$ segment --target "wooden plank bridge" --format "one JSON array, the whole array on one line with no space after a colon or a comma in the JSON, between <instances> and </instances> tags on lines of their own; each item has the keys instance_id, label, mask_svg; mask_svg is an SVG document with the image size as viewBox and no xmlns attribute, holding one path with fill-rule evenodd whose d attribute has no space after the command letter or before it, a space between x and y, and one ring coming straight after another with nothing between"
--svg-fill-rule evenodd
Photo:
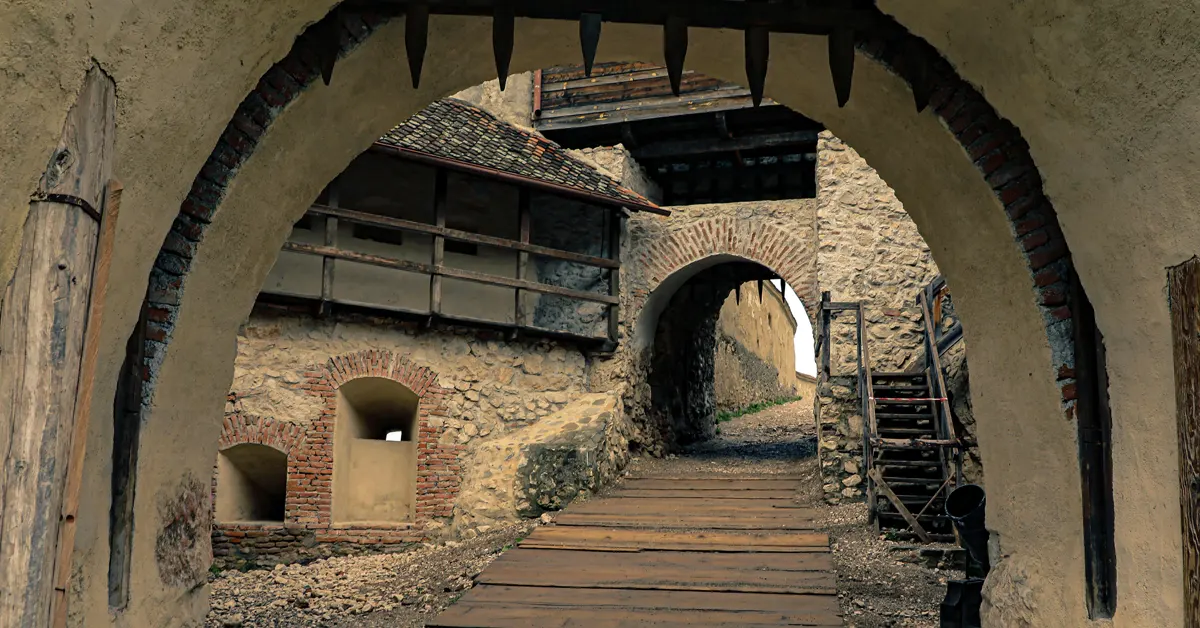
<instances>
[{"instance_id":1,"label":"wooden plank bridge","mask_svg":"<svg viewBox=\"0 0 1200 628\"><path fill-rule=\"evenodd\" d=\"M795 503L798 478L774 476L632 477L607 496L570 506L558 516L554 525L539 528L477 576L476 586L429 624L429 628L556 628L695 627L842 626L828 536L814 531L813 510Z\"/></svg>"}]
</instances>

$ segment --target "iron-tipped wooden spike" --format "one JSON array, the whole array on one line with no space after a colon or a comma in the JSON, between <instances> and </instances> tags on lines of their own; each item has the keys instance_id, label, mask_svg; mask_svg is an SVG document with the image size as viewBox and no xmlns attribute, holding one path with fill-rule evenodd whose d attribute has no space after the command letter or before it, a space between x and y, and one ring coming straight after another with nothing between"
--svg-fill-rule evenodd
<instances>
[{"instance_id":1,"label":"iron-tipped wooden spike","mask_svg":"<svg viewBox=\"0 0 1200 628\"><path fill-rule=\"evenodd\" d=\"M925 55L916 41L911 41L906 45L903 61L906 77L912 89L916 110L919 114L927 107L931 97L932 85Z\"/></svg>"},{"instance_id":2,"label":"iron-tipped wooden spike","mask_svg":"<svg viewBox=\"0 0 1200 628\"><path fill-rule=\"evenodd\" d=\"M418 89L421 76L428 38L429 8L426 3L410 3L408 7L405 19L405 45L413 87Z\"/></svg>"},{"instance_id":3,"label":"iron-tipped wooden spike","mask_svg":"<svg viewBox=\"0 0 1200 628\"><path fill-rule=\"evenodd\" d=\"M591 77L593 67L601 32L602 15L595 13L585 13L580 15L580 39L584 59L585 75Z\"/></svg>"},{"instance_id":4,"label":"iron-tipped wooden spike","mask_svg":"<svg viewBox=\"0 0 1200 628\"><path fill-rule=\"evenodd\" d=\"M668 16L664 28L664 55L672 91L675 96L680 96L682 75L688 46L688 27L686 22L682 17Z\"/></svg>"},{"instance_id":5,"label":"iron-tipped wooden spike","mask_svg":"<svg viewBox=\"0 0 1200 628\"><path fill-rule=\"evenodd\" d=\"M746 68L749 88L751 92L753 103L755 107L759 106L763 98L769 55L769 41L770 33L767 27L760 26L752 26L745 31L745 42Z\"/></svg>"},{"instance_id":6,"label":"iron-tipped wooden spike","mask_svg":"<svg viewBox=\"0 0 1200 628\"><path fill-rule=\"evenodd\" d=\"M840 27L834 29L828 37L828 52L830 68L839 107L844 107L850 97L855 53L855 33L849 28Z\"/></svg>"},{"instance_id":7,"label":"iron-tipped wooden spike","mask_svg":"<svg viewBox=\"0 0 1200 628\"><path fill-rule=\"evenodd\" d=\"M340 16L335 8L334 14L326 18L325 23L316 35L315 48L319 68L323 81L326 86L330 85L334 68L340 48L341 22Z\"/></svg>"},{"instance_id":8,"label":"iron-tipped wooden spike","mask_svg":"<svg viewBox=\"0 0 1200 628\"><path fill-rule=\"evenodd\" d=\"M515 15L511 6L500 3L495 6L493 17L493 48L499 85L502 92L505 88L514 47Z\"/></svg>"}]
</instances>

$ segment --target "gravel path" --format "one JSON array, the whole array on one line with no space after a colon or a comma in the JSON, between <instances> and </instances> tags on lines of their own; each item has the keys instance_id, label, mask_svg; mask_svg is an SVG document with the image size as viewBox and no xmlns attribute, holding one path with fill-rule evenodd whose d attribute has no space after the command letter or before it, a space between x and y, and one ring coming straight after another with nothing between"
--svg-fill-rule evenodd
<instances>
[{"instance_id":1,"label":"gravel path","mask_svg":"<svg viewBox=\"0 0 1200 628\"><path fill-rule=\"evenodd\" d=\"M819 524L831 535L840 599L849 626L857 628L931 628L937 626L937 612L947 578L962 575L921 565L917 551L903 544L881 540L867 525L864 504L824 505L816 459L811 399L773 407L722 423L717 438L663 459L634 458L629 475L746 474L800 475L805 488L800 497L821 511ZM211 578L212 605L207 624L209 628L420 627L471 587L471 580L498 556L542 522L527 522L499 529L462 543L424 544L398 554L323 559L308 564L245 572L227 571Z\"/></svg>"}]
</instances>

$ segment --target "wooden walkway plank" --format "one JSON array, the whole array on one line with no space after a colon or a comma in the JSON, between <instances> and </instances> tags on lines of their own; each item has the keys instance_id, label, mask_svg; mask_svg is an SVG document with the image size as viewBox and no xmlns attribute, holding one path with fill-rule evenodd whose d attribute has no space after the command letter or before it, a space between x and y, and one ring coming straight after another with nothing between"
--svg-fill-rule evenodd
<instances>
[{"instance_id":1,"label":"wooden walkway plank","mask_svg":"<svg viewBox=\"0 0 1200 628\"><path fill-rule=\"evenodd\" d=\"M619 487L629 489L708 490L788 490L795 492L797 482L789 480L761 479L717 479L713 480L701 479L682 479L678 480L648 478L644 479L626 479Z\"/></svg>"},{"instance_id":2,"label":"wooden walkway plank","mask_svg":"<svg viewBox=\"0 0 1200 628\"><path fill-rule=\"evenodd\" d=\"M711 499L715 498L726 499L751 500L764 499L793 499L796 491L788 490L750 490L726 489L616 489L609 494L609 498L640 498L657 499L668 498Z\"/></svg>"},{"instance_id":3,"label":"wooden walkway plank","mask_svg":"<svg viewBox=\"0 0 1200 628\"><path fill-rule=\"evenodd\" d=\"M683 529L740 530L788 530L799 531L816 529L811 520L800 518L789 518L742 516L683 517L672 515L616 515L576 513L564 512L555 521L557 525L574 526L637 527L646 528Z\"/></svg>"},{"instance_id":4,"label":"wooden walkway plank","mask_svg":"<svg viewBox=\"0 0 1200 628\"><path fill-rule=\"evenodd\" d=\"M622 528L549 526L538 528L518 546L557 546L562 549L611 548L633 548L648 551L678 551L695 550L715 552L828 552L829 542L828 535L808 532L775 531L765 532L756 530L742 531L720 531L686 532Z\"/></svg>"},{"instance_id":5,"label":"wooden walkway plank","mask_svg":"<svg viewBox=\"0 0 1200 628\"><path fill-rule=\"evenodd\" d=\"M796 503L796 478L744 477L633 478L611 495L572 505L556 517L556 525L538 528L515 549L502 555L476 578L477 586L427 626L434 628L503 628L548 627L625 628L655 626L663 628L812 626L825 627L843 626L827 535L814 532L814 509Z\"/></svg>"}]
</instances>

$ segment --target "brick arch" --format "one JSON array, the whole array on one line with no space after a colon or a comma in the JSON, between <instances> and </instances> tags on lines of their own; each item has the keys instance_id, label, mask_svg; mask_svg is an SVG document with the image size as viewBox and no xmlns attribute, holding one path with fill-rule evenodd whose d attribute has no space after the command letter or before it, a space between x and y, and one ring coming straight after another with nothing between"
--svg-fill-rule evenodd
<instances>
[{"instance_id":1,"label":"brick arch","mask_svg":"<svg viewBox=\"0 0 1200 628\"><path fill-rule=\"evenodd\" d=\"M386 349L374 349L343 354L331 357L318 368L307 371L308 386L307 390L311 393L321 393L327 386L331 390L335 390L350 380L365 377L379 377L392 380L405 386L411 390L421 399L431 390L438 379L438 374L430 368L417 365L401 355Z\"/></svg>"},{"instance_id":2,"label":"brick arch","mask_svg":"<svg viewBox=\"0 0 1200 628\"><path fill-rule=\"evenodd\" d=\"M235 411L225 417L221 434L218 443L218 451L223 451L241 444L255 444L270 447L290 457L293 451L301 447L305 439L305 430L303 426L267 417L249 416Z\"/></svg>"},{"instance_id":3,"label":"brick arch","mask_svg":"<svg viewBox=\"0 0 1200 628\"><path fill-rule=\"evenodd\" d=\"M816 302L818 287L816 275L816 242L810 242L776 226L759 221L740 220L734 217L722 216L696 222L647 243L636 257L651 293L658 289L668 277L690 265L710 257L724 255L755 262L779 274L796 292L806 309ZM639 307L648 295L639 295Z\"/></svg>"}]
</instances>

